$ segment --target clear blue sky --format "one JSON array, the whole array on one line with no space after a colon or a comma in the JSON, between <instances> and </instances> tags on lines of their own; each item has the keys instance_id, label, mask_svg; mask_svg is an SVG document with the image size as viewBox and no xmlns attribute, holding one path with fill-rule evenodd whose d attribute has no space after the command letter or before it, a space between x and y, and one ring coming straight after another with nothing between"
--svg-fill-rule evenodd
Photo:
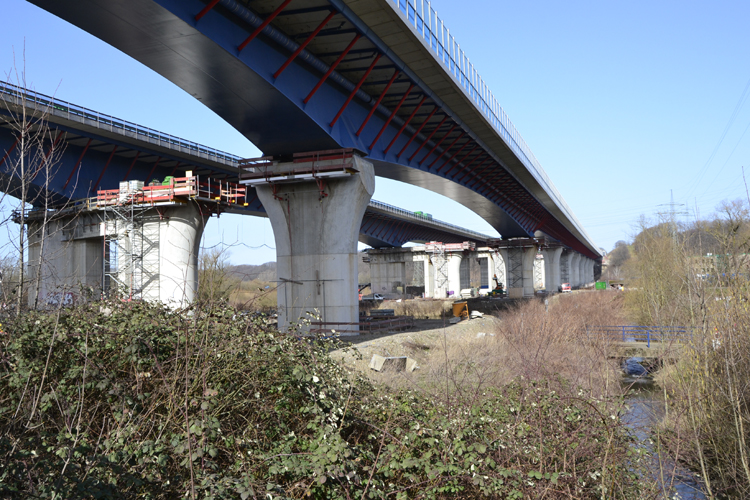
<instances>
[{"instance_id":1,"label":"clear blue sky","mask_svg":"<svg viewBox=\"0 0 750 500\"><path fill-rule=\"evenodd\" d=\"M631 238L637 217L667 210L672 189L676 202L687 205L682 209L708 216L721 200L746 197L741 167L750 167L750 29L750 2L646 1L616 2L572 1L502 2L495 0L434 0L435 7L585 228L599 247L611 249L617 240ZM4 76L15 66L25 66L28 84L36 91L245 157L257 156L258 150L217 116L170 82L99 40L21 0L3 0L4 21L0 36L0 69ZM272 230L265 219L223 215L220 221L210 221L203 245L240 244L232 252L233 263L261 263L275 258ZM424 210L445 221L495 235L482 219L448 199L410 186L379 179L374 198L410 210Z\"/></svg>"}]
</instances>

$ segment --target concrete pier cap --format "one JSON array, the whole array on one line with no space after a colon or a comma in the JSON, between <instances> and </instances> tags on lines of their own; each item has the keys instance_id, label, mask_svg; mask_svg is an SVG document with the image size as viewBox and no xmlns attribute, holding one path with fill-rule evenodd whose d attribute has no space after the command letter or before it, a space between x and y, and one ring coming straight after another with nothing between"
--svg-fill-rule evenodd
<instances>
[{"instance_id":1,"label":"concrete pier cap","mask_svg":"<svg viewBox=\"0 0 750 500\"><path fill-rule=\"evenodd\" d=\"M334 329L357 331L356 326L342 326L359 322L357 244L362 219L375 188L374 165L355 154L343 160L313 161L307 165L299 160L293 163L276 162L263 171L268 178L294 172L289 181L269 183L255 182L258 196L266 210L273 229L277 252L278 302L279 327L283 332L312 314ZM332 168L340 164L346 166L338 170ZM320 176L327 168L329 173L324 177Z\"/></svg>"}]
</instances>

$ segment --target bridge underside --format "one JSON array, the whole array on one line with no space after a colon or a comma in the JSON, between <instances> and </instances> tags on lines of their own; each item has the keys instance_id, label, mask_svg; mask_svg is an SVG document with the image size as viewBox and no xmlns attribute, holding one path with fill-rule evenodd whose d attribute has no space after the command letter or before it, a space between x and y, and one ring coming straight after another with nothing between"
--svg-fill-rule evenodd
<instances>
[{"instance_id":1,"label":"bridge underside","mask_svg":"<svg viewBox=\"0 0 750 500\"><path fill-rule=\"evenodd\" d=\"M376 168L376 175L409 182L451 197L485 218L503 237L530 236L539 230L584 254L596 257L596 251L519 159L508 138L502 138L475 106L458 77L448 71L384 0L366 3L334 0L273 0L205 2L198 0L81 0L76 2L30 1L122 50L180 86L234 126L266 154L282 157L298 152L346 147L363 151ZM395 22L402 24L402 32L386 33ZM354 10L371 8L369 14Z\"/></svg>"},{"instance_id":2,"label":"bridge underside","mask_svg":"<svg viewBox=\"0 0 750 500\"><path fill-rule=\"evenodd\" d=\"M26 189L25 199L34 207L59 207L73 200L96 196L97 189L118 189L120 181L131 180L150 181L154 179L161 181L167 176L183 177L187 171L215 182L237 182L238 167L159 146L145 141L124 136L122 132L114 132L59 117L59 109L66 108L58 102L43 109L46 116L45 126L41 126L33 109L29 111L29 134L31 146L27 147L26 168L41 169L27 174L24 184L20 179L20 145L18 139L21 126L16 112L20 108L9 105L7 99L13 89L5 84L6 109L0 108L0 190L17 198L22 198L22 187ZM456 230L446 230L440 222L420 221L411 216L399 216L395 207L376 208L372 206L367 209L361 225L359 240L373 247L401 246L407 242L439 241L450 243L466 241L483 242L483 238ZM254 188L247 187L246 206L224 207L227 212L267 217L266 212ZM36 104L52 101L43 96L35 95ZM104 115L97 114L101 124ZM45 162L37 161L41 157L47 158ZM106 121L117 120L106 116Z\"/></svg>"}]
</instances>

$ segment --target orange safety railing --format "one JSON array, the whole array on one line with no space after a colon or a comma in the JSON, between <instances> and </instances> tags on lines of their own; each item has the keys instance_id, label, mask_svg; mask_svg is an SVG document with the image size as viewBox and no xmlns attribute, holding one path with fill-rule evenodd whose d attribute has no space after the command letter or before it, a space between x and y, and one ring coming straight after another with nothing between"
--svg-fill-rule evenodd
<instances>
[{"instance_id":1,"label":"orange safety railing","mask_svg":"<svg viewBox=\"0 0 750 500\"><path fill-rule=\"evenodd\" d=\"M149 204L173 201L177 198L200 198L226 204L241 204L247 205L247 188L242 185L226 181L216 180L209 177L202 181L196 176L172 178L169 184L163 185L144 186L137 191L101 190L97 192L97 206L108 206L122 204Z\"/></svg>"}]
</instances>

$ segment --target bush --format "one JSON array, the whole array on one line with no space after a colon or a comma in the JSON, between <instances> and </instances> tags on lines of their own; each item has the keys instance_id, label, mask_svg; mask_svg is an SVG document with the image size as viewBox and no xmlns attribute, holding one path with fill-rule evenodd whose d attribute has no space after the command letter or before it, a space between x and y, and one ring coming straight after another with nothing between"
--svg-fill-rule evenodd
<instances>
[{"instance_id":1,"label":"bush","mask_svg":"<svg viewBox=\"0 0 750 500\"><path fill-rule=\"evenodd\" d=\"M348 374L326 354L340 343L334 339L311 339L271 331L228 308L213 308L211 315L196 311L189 318L154 305L109 303L50 312L34 312L6 320L0 350L0 496L52 498L305 498L423 498L526 497L633 498L636 484L626 463L628 439L604 404L580 394L574 397L562 396L554 389L565 383L523 380L483 393L470 404L457 404L405 390L390 391Z\"/></svg>"}]
</instances>

